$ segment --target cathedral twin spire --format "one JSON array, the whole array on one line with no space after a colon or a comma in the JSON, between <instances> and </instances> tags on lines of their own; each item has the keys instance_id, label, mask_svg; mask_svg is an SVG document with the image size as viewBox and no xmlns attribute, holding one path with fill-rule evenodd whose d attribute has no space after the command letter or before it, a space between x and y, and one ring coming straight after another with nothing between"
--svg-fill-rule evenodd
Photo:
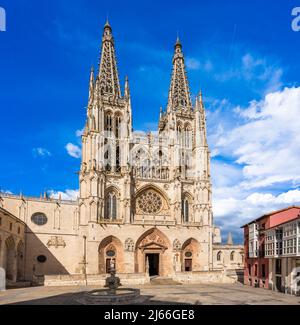
<instances>
[{"instance_id":1,"label":"cathedral twin spire","mask_svg":"<svg viewBox=\"0 0 300 325\"><path fill-rule=\"evenodd\" d=\"M112 34L112 29L108 21L107 21L104 27L104 31L102 41L102 46L101 57L99 67L99 90L101 95L106 94L114 95L118 98L121 98L121 94L119 78L117 66L116 56L115 52L114 41Z\"/></svg>"},{"instance_id":2,"label":"cathedral twin spire","mask_svg":"<svg viewBox=\"0 0 300 325\"><path fill-rule=\"evenodd\" d=\"M116 58L113 35L112 34L112 29L108 21L107 21L104 27L101 55L99 66L98 85L98 90L101 95L107 94L112 95L118 98L121 98L121 92ZM173 68L169 93L167 112L173 111L182 110L192 111L192 105L188 81L185 66L184 56L182 50L182 45L178 37L177 38L173 59ZM126 80L126 85L125 94L127 91L127 97L129 94L128 80ZM94 78L94 73L92 70L91 78ZM90 93L93 86L90 85ZM89 97L92 97L91 92Z\"/></svg>"},{"instance_id":3,"label":"cathedral twin spire","mask_svg":"<svg viewBox=\"0 0 300 325\"><path fill-rule=\"evenodd\" d=\"M181 109L191 110L192 106L187 76L185 68L184 57L182 50L182 46L180 41L178 37L175 46L175 51L173 59L173 68L170 88L169 93L168 107L167 110L169 111Z\"/></svg>"}]
</instances>

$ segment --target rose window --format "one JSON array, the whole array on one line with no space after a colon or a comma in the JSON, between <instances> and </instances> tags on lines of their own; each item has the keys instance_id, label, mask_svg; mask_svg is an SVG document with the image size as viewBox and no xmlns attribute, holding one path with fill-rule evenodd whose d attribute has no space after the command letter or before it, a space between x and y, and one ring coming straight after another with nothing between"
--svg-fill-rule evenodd
<instances>
[{"instance_id":1,"label":"rose window","mask_svg":"<svg viewBox=\"0 0 300 325\"><path fill-rule=\"evenodd\" d=\"M147 214L156 214L160 212L162 208L163 204L162 199L160 195L153 191L147 191L143 193L142 193L137 200L137 205L139 209L143 212Z\"/></svg>"}]
</instances>

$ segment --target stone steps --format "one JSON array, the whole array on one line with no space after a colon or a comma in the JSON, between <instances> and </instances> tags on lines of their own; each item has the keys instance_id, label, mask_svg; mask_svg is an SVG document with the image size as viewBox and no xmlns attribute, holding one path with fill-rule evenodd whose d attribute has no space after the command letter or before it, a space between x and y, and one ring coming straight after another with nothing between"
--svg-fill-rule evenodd
<instances>
[{"instance_id":1,"label":"stone steps","mask_svg":"<svg viewBox=\"0 0 300 325\"><path fill-rule=\"evenodd\" d=\"M23 281L15 282L7 281L6 286L7 289L15 289L22 288L31 287L31 282L29 281Z\"/></svg>"},{"instance_id":2,"label":"stone steps","mask_svg":"<svg viewBox=\"0 0 300 325\"><path fill-rule=\"evenodd\" d=\"M176 281L171 278L155 277L151 278L150 281L151 285L180 285L182 284Z\"/></svg>"}]
</instances>

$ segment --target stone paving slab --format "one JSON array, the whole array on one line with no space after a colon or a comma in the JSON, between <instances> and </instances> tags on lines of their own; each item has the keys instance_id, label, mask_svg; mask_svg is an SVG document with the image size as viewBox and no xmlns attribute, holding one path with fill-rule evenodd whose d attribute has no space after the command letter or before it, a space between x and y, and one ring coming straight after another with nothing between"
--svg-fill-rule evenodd
<instances>
[{"instance_id":1,"label":"stone paving slab","mask_svg":"<svg viewBox=\"0 0 300 325\"><path fill-rule=\"evenodd\" d=\"M139 288L145 299L145 305L158 305L179 304L202 305L300 305L300 297L274 292L268 290L246 286L239 284L195 284L191 285L183 285L179 286L175 285L162 286L158 285L137 286L133 288ZM84 292L97 289L96 287L75 286L77 287L34 287L8 290L5 292L0 292L0 305L8 304L43 305L78 305L78 298Z\"/></svg>"}]
</instances>

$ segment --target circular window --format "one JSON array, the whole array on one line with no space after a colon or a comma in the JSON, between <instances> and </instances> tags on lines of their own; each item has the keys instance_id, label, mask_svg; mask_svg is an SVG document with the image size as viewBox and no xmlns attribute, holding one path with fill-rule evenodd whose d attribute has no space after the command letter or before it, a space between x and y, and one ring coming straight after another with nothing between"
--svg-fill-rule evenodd
<instances>
[{"instance_id":1,"label":"circular window","mask_svg":"<svg viewBox=\"0 0 300 325\"><path fill-rule=\"evenodd\" d=\"M45 214L43 213L34 213L31 218L31 221L35 224L41 226L46 224L48 220Z\"/></svg>"},{"instance_id":2,"label":"circular window","mask_svg":"<svg viewBox=\"0 0 300 325\"><path fill-rule=\"evenodd\" d=\"M186 252L185 255L185 257L189 258L192 257L192 252Z\"/></svg>"},{"instance_id":3,"label":"circular window","mask_svg":"<svg viewBox=\"0 0 300 325\"><path fill-rule=\"evenodd\" d=\"M45 263L47 259L46 256L42 255L40 255L37 257L37 261L40 263Z\"/></svg>"},{"instance_id":4,"label":"circular window","mask_svg":"<svg viewBox=\"0 0 300 325\"><path fill-rule=\"evenodd\" d=\"M143 193L140 196L137 200L137 204L139 209L146 214L156 214L160 212L162 208L163 202L161 196L155 192L151 190Z\"/></svg>"},{"instance_id":5,"label":"circular window","mask_svg":"<svg viewBox=\"0 0 300 325\"><path fill-rule=\"evenodd\" d=\"M115 251L111 250L110 250L106 252L106 255L109 257L114 257L116 255Z\"/></svg>"}]
</instances>

